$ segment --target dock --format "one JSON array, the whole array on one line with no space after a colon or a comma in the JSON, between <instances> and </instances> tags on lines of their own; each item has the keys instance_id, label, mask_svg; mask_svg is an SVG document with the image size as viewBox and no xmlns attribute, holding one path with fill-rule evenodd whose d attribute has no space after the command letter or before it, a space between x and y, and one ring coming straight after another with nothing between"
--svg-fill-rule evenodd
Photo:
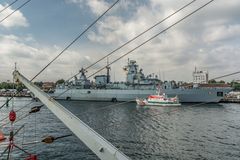
<instances>
[{"instance_id":1,"label":"dock","mask_svg":"<svg viewBox=\"0 0 240 160\"><path fill-rule=\"evenodd\" d=\"M220 101L222 103L240 103L240 99L236 98L225 98Z\"/></svg>"},{"instance_id":2,"label":"dock","mask_svg":"<svg viewBox=\"0 0 240 160\"><path fill-rule=\"evenodd\" d=\"M231 92L224 97L220 102L225 103L240 103L240 92L233 91Z\"/></svg>"},{"instance_id":3,"label":"dock","mask_svg":"<svg viewBox=\"0 0 240 160\"><path fill-rule=\"evenodd\" d=\"M5 91L0 91L0 97L31 97L30 93L28 92L19 92Z\"/></svg>"}]
</instances>

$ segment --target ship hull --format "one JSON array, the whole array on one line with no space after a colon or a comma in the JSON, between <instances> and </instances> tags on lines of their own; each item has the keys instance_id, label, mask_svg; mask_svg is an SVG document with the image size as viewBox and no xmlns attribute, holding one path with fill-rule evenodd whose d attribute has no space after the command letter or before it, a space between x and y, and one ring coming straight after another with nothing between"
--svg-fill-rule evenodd
<instances>
[{"instance_id":1,"label":"ship hull","mask_svg":"<svg viewBox=\"0 0 240 160\"><path fill-rule=\"evenodd\" d=\"M56 89L54 93L49 95L51 96L57 98L55 99L75 100L96 101L114 101L112 102L119 101L135 101L136 97L141 98L145 98L148 96L156 93L156 90L147 90L131 89L127 90L121 89L71 89L60 96L57 96L67 90L65 89ZM227 93L232 90L229 88L195 88L191 89L170 89L164 90L162 91L171 97L173 97L177 95L179 99L179 102L186 103L193 103L202 102L209 103L211 102L216 103L220 101L226 93L227 95Z\"/></svg>"},{"instance_id":2,"label":"ship hull","mask_svg":"<svg viewBox=\"0 0 240 160\"><path fill-rule=\"evenodd\" d=\"M165 102L148 102L147 100L143 100L136 98L136 102L138 106L181 106L181 104L179 103L177 103L175 102L176 103L172 102L174 103L168 102L163 103Z\"/></svg>"}]
</instances>

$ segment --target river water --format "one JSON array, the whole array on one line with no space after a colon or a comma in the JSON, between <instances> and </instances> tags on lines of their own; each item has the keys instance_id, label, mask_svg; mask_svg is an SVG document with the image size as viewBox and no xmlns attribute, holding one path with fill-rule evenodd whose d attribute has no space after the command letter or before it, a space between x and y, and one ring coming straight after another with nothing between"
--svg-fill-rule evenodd
<instances>
[{"instance_id":1,"label":"river water","mask_svg":"<svg viewBox=\"0 0 240 160\"><path fill-rule=\"evenodd\" d=\"M157 160L161 159L182 160L201 159L214 160L240 160L240 104L185 104L180 107L139 107L134 103L127 103L121 104L117 103L103 102L69 101L58 101L68 109L109 141L132 159L136 159ZM17 135L15 141L20 146L24 144L33 142L34 140L39 141L49 135L57 137L71 133L44 105L40 112L28 116L14 125L15 130L24 124L25 126ZM92 160L99 159L75 136L65 138L56 140L53 144L48 144L41 143L24 145L24 149L32 153L37 154L40 160L66 160L85 159ZM31 99L25 98L15 98L14 104L10 103L8 108L4 107L0 112L0 120L6 116L13 106L15 110L31 102ZM22 159L27 156L16 149L14 149L11 155L12 159ZM30 106L23 109L17 113L18 117L24 116L37 102L33 102ZM1 128L6 135L9 131L9 124ZM0 153L6 148L4 143L0 143ZM4 103L5 98L0 98L0 104ZM8 121L0 121L1 125ZM6 159L6 155L0 158L1 159Z\"/></svg>"}]
</instances>

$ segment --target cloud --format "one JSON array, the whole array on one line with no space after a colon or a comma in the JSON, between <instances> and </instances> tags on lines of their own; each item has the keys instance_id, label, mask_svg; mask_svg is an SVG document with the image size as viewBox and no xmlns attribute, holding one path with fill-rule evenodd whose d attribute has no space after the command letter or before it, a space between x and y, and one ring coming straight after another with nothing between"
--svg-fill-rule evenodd
<instances>
[{"instance_id":1,"label":"cloud","mask_svg":"<svg viewBox=\"0 0 240 160\"><path fill-rule=\"evenodd\" d=\"M140 68L143 68L144 74L156 73L164 74L164 78L170 80L174 79L179 80L192 81L192 72L195 66L209 69L210 75L212 77L235 71L240 67L238 60L240 49L239 45L240 41L240 28L239 11L240 5L239 0L229 0L227 4L224 0L218 0L166 32L146 44L129 55L111 66L112 79L119 81L125 80L125 75L122 69L126 64L128 58L136 60ZM178 3L174 0L165 1L153 0L149 1L122 1L110 12L101 19L86 35L89 41L84 41L81 49L75 48L71 48L65 53L45 71L38 79L41 80L56 80L62 78L67 78L78 72L81 67L86 67L108 53L134 37L146 29L175 11L191 0L184 0ZM64 48L58 45L52 46L47 46L37 41L32 34L18 36L14 34L8 34L6 35L0 35L1 69L1 73L11 72L15 61L17 61L19 67L28 77L32 77ZM155 28L129 45L121 49L113 55L108 58L110 62L142 43L165 28L208 1L206 0L202 1L197 1L184 11L176 15ZM89 11L96 16L102 13L112 2L105 0L64 0L68 3L78 4L83 11ZM89 70L88 74L92 73L106 64L106 59ZM106 73L105 69L100 74ZM10 75L3 75L4 78Z\"/></svg>"},{"instance_id":2,"label":"cloud","mask_svg":"<svg viewBox=\"0 0 240 160\"><path fill-rule=\"evenodd\" d=\"M103 21L98 23L98 26L97 33L96 33L92 31L89 32L88 37L91 41L99 43L106 44L117 43L121 41L121 38L125 39L125 36L123 36L124 34L123 35L124 30L121 29L120 28L124 27L125 27L125 25L119 17L109 16ZM120 29L117 30L115 29L118 28ZM129 27L130 29L130 26Z\"/></svg>"},{"instance_id":3,"label":"cloud","mask_svg":"<svg viewBox=\"0 0 240 160\"><path fill-rule=\"evenodd\" d=\"M229 54L239 57L236 53L239 53L239 47L235 47L240 43L239 33L240 31L239 10L240 4L238 0L230 0L228 4L222 0L214 2L205 8L158 37L132 53L128 57L138 60L139 64L142 64L146 71L152 72L152 68L161 68L161 70L169 70L169 68L175 68L175 71L172 70L169 74L169 79L176 79L191 80L191 73L195 66L215 68L213 66L219 66L218 72L213 73L219 75L232 70L236 70L236 65L232 66L229 66L229 62L237 64L237 60L233 58L229 58ZM136 10L136 12L130 12L128 16L120 14L111 15L106 17L98 23L95 31L91 31L88 35L89 40L97 44L101 44L107 47L109 45L117 47L140 33L163 18L172 13L185 4L191 2L186 0L176 3L176 1L171 0L166 2L156 0L152 0L135 8L127 8L130 10ZM115 57L128 51L175 22L184 16L207 2L206 0L204 1L196 1L194 4L157 27L129 45L120 51L116 53ZM129 6L134 6L129 4L125 8ZM182 72L184 68L186 71Z\"/></svg>"},{"instance_id":4,"label":"cloud","mask_svg":"<svg viewBox=\"0 0 240 160\"><path fill-rule=\"evenodd\" d=\"M41 44L37 44L35 39L31 36L31 41L35 43L29 43L29 38L21 37L14 35L0 35L0 53L1 57L0 61L0 65L1 81L5 81L11 79L11 74L14 67L14 63L17 62L18 68L23 75L30 79L40 71L49 62L64 49L56 45L54 46L45 46ZM88 54L84 55L81 52L72 50L68 50L58 59L47 68L36 80L55 81L62 78L66 79L69 78L76 73L82 68L80 67L85 67L91 64L100 57L95 55L96 59L92 58L94 51L88 50L90 51L84 51ZM101 66L97 65L93 67L93 71L99 68Z\"/></svg>"},{"instance_id":5,"label":"cloud","mask_svg":"<svg viewBox=\"0 0 240 160\"><path fill-rule=\"evenodd\" d=\"M82 9L84 6L88 6L95 15L100 15L109 8L110 5L105 1L103 0L66 0L67 3L73 3L78 4Z\"/></svg>"},{"instance_id":6,"label":"cloud","mask_svg":"<svg viewBox=\"0 0 240 160\"><path fill-rule=\"evenodd\" d=\"M100 15L105 11L106 11L109 6L109 4L103 0L92 0L87 2L94 14L95 13L96 15Z\"/></svg>"},{"instance_id":7,"label":"cloud","mask_svg":"<svg viewBox=\"0 0 240 160\"><path fill-rule=\"evenodd\" d=\"M1 23L0 22L0 26L2 26L6 28L19 27L25 27L29 26L29 25L26 18L24 16L20 11L17 11L9 17ZM2 12L1 12L0 16L0 20L4 20L3 19L14 11L15 10L10 7L8 8ZM7 6L8 4L4 5L6 6L0 4L0 10L1 10Z\"/></svg>"},{"instance_id":8,"label":"cloud","mask_svg":"<svg viewBox=\"0 0 240 160\"><path fill-rule=\"evenodd\" d=\"M203 36L204 41L207 42L214 42L222 40L222 41L225 40L233 39L239 37L240 37L240 24L234 24L232 25L219 25L209 28L207 28Z\"/></svg>"}]
</instances>

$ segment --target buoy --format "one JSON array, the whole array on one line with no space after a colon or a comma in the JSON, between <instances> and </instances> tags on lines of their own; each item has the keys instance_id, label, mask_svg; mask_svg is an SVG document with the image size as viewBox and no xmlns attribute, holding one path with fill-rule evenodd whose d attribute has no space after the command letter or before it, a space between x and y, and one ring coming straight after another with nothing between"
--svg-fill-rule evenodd
<instances>
[{"instance_id":1,"label":"buoy","mask_svg":"<svg viewBox=\"0 0 240 160\"><path fill-rule=\"evenodd\" d=\"M45 138L41 141L48 144L53 143L53 141L56 139L52 136L49 136Z\"/></svg>"},{"instance_id":2,"label":"buoy","mask_svg":"<svg viewBox=\"0 0 240 160\"><path fill-rule=\"evenodd\" d=\"M0 130L0 142L6 139L4 136L3 132Z\"/></svg>"},{"instance_id":3,"label":"buoy","mask_svg":"<svg viewBox=\"0 0 240 160\"><path fill-rule=\"evenodd\" d=\"M9 119L12 123L13 122L16 120L16 112L12 110L13 111L10 111L9 115Z\"/></svg>"},{"instance_id":4,"label":"buoy","mask_svg":"<svg viewBox=\"0 0 240 160\"><path fill-rule=\"evenodd\" d=\"M35 155L30 155L24 160L37 160L37 156Z\"/></svg>"},{"instance_id":5,"label":"buoy","mask_svg":"<svg viewBox=\"0 0 240 160\"><path fill-rule=\"evenodd\" d=\"M28 112L31 113L35 113L39 111L40 111L40 110L43 105L38 106L32 107L30 111Z\"/></svg>"}]
</instances>

